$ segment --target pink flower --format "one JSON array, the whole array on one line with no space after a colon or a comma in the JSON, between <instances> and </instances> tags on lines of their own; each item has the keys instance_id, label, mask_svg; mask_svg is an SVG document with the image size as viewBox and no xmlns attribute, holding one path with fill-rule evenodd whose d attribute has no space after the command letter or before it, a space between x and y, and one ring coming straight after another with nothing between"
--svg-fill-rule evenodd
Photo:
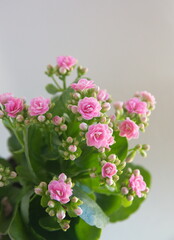
<instances>
[{"instance_id":1,"label":"pink flower","mask_svg":"<svg viewBox=\"0 0 174 240\"><path fill-rule=\"evenodd\" d=\"M63 70L70 70L72 66L73 67L77 62L77 59L73 58L75 57L69 56L59 56L57 59L57 63L58 67L62 69Z\"/></svg>"},{"instance_id":2,"label":"pink flower","mask_svg":"<svg viewBox=\"0 0 174 240\"><path fill-rule=\"evenodd\" d=\"M81 114L84 119L89 120L95 117L99 117L100 115L101 106L99 102L98 102L96 98L92 97L85 97L85 98L80 100L78 103L78 109L77 109L80 114Z\"/></svg>"},{"instance_id":3,"label":"pink flower","mask_svg":"<svg viewBox=\"0 0 174 240\"><path fill-rule=\"evenodd\" d=\"M134 123L133 121L128 118L122 122L119 127L120 133L119 135L123 137L125 137L130 140L130 139L134 138L135 139L139 137L139 126Z\"/></svg>"},{"instance_id":4,"label":"pink flower","mask_svg":"<svg viewBox=\"0 0 174 240\"><path fill-rule=\"evenodd\" d=\"M108 162L107 163L106 162L102 168L102 177L105 178L105 177L112 178L112 176L116 174L117 172L116 165L112 163Z\"/></svg>"},{"instance_id":5,"label":"pink flower","mask_svg":"<svg viewBox=\"0 0 174 240\"><path fill-rule=\"evenodd\" d=\"M140 101L139 99L135 97L136 98L132 98L125 103L125 107L129 113L145 114L146 114L148 110L147 107L147 103L145 102Z\"/></svg>"},{"instance_id":6,"label":"pink flower","mask_svg":"<svg viewBox=\"0 0 174 240\"><path fill-rule=\"evenodd\" d=\"M95 88L95 86L94 81L85 79L81 79L77 82L79 83L75 83L71 84L71 88L72 88L77 91L83 91L83 90Z\"/></svg>"},{"instance_id":7,"label":"pink flower","mask_svg":"<svg viewBox=\"0 0 174 240\"><path fill-rule=\"evenodd\" d=\"M138 97L139 97L144 101L145 101L150 104L150 106L154 108L156 103L155 97L150 93L146 91L141 91L143 92L138 92L134 95Z\"/></svg>"},{"instance_id":8,"label":"pink flower","mask_svg":"<svg viewBox=\"0 0 174 240\"><path fill-rule=\"evenodd\" d=\"M2 104L6 104L12 97L13 99L13 94L11 93L3 93L5 94L1 94L0 97L0 103Z\"/></svg>"},{"instance_id":9,"label":"pink flower","mask_svg":"<svg viewBox=\"0 0 174 240\"><path fill-rule=\"evenodd\" d=\"M31 100L29 110L28 110L30 115L33 116L42 115L40 114L45 114L49 109L50 99L46 99L42 97L38 97L34 98Z\"/></svg>"},{"instance_id":10,"label":"pink flower","mask_svg":"<svg viewBox=\"0 0 174 240\"><path fill-rule=\"evenodd\" d=\"M99 90L97 97L98 100L101 101L107 101L109 99L109 95L106 90Z\"/></svg>"},{"instance_id":11,"label":"pink flower","mask_svg":"<svg viewBox=\"0 0 174 240\"><path fill-rule=\"evenodd\" d=\"M5 111L9 114L7 115L13 118L15 118L18 113L23 111L24 107L24 100L20 98L18 98L10 97L10 98L6 104L5 105Z\"/></svg>"},{"instance_id":12,"label":"pink flower","mask_svg":"<svg viewBox=\"0 0 174 240\"><path fill-rule=\"evenodd\" d=\"M53 180L49 183L48 188L48 190L50 194L51 199L57 200L58 201L63 204L64 204L70 201L69 197L72 195L72 191L73 191L71 188L71 184L67 183L61 178L58 180Z\"/></svg>"},{"instance_id":13,"label":"pink flower","mask_svg":"<svg viewBox=\"0 0 174 240\"><path fill-rule=\"evenodd\" d=\"M86 133L87 143L88 146L93 146L99 149L99 148L103 147L105 148L109 148L109 145L112 145L114 142L114 138L112 136L112 132L110 128L109 128L107 124L100 124L100 123L98 124L90 125L88 129L88 132Z\"/></svg>"},{"instance_id":14,"label":"pink flower","mask_svg":"<svg viewBox=\"0 0 174 240\"><path fill-rule=\"evenodd\" d=\"M132 174L129 180L129 185L128 185L136 194L139 198L142 197L142 193L140 192L145 191L146 187L146 184L143 180L143 176L141 175L137 175L137 176L133 174Z\"/></svg>"}]
</instances>

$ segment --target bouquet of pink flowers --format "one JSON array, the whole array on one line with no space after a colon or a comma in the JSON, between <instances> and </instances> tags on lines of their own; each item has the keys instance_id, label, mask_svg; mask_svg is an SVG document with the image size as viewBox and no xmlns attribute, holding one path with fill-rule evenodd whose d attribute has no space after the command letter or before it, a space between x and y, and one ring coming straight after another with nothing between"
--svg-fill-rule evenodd
<instances>
[{"instance_id":1,"label":"bouquet of pink flowers","mask_svg":"<svg viewBox=\"0 0 174 240\"><path fill-rule=\"evenodd\" d=\"M48 65L46 74L53 80L53 84L48 84L45 89L54 96L50 99L42 97L34 97L28 106L25 99L15 97L10 93L0 94L0 117L4 125L11 132L7 143L12 156L7 160L0 158L0 239L27 240L49 240L53 239L70 240L96 240L100 238L101 230L107 223L121 221L127 218L137 210L146 197L149 190L150 176L147 170L131 163L139 152L145 158L150 147L146 144L137 144L129 149L128 141L139 138L140 131L144 132L149 123L149 117L155 106L155 98L149 93L145 91L135 93L134 97L125 102L113 102L114 114L110 115L107 113L111 108L112 99L108 92L99 88L93 81L86 77L87 69L77 65L77 60L70 56L62 56L57 58L57 63L55 67ZM67 87L67 78L76 67L77 71L77 79Z\"/></svg>"}]
</instances>

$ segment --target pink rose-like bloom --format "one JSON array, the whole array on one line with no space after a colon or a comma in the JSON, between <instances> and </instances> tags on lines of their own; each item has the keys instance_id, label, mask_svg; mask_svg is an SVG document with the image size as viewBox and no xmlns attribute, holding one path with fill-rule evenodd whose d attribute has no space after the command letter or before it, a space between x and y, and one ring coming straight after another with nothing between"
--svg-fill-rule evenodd
<instances>
[{"instance_id":1,"label":"pink rose-like bloom","mask_svg":"<svg viewBox=\"0 0 174 240\"><path fill-rule=\"evenodd\" d=\"M140 101L139 99L135 97L136 98L132 98L125 103L125 107L129 113L145 114L146 114L148 110L147 107L147 103L145 102Z\"/></svg>"},{"instance_id":2,"label":"pink rose-like bloom","mask_svg":"<svg viewBox=\"0 0 174 240\"><path fill-rule=\"evenodd\" d=\"M137 96L141 97L142 100L147 102L152 106L150 107L155 107L156 101L154 96L150 93L146 91L141 91L143 92L138 92L134 95Z\"/></svg>"},{"instance_id":3,"label":"pink rose-like bloom","mask_svg":"<svg viewBox=\"0 0 174 240\"><path fill-rule=\"evenodd\" d=\"M142 197L142 193L140 192L145 191L146 187L146 183L144 182L143 177L142 175L134 176L136 175L132 174L129 180L129 184L128 186L132 188L132 189L136 194L139 198Z\"/></svg>"},{"instance_id":4,"label":"pink rose-like bloom","mask_svg":"<svg viewBox=\"0 0 174 240\"><path fill-rule=\"evenodd\" d=\"M49 183L48 188L48 190L50 194L51 199L53 199L60 202L60 203L65 204L70 201L70 198L69 198L72 194L73 189L72 191L71 186L71 185L67 183L66 184L62 178L58 179L60 180L53 180Z\"/></svg>"},{"instance_id":5,"label":"pink rose-like bloom","mask_svg":"<svg viewBox=\"0 0 174 240\"><path fill-rule=\"evenodd\" d=\"M62 69L63 70L70 70L72 66L73 67L77 62L77 59L73 58L75 57L69 56L59 56L57 59L57 63L58 67Z\"/></svg>"},{"instance_id":6,"label":"pink rose-like bloom","mask_svg":"<svg viewBox=\"0 0 174 240\"><path fill-rule=\"evenodd\" d=\"M135 139L139 137L139 126L134 122L128 118L122 122L119 127L120 133L119 135L123 137L125 137L130 140L131 139L135 138L133 139Z\"/></svg>"},{"instance_id":7,"label":"pink rose-like bloom","mask_svg":"<svg viewBox=\"0 0 174 240\"><path fill-rule=\"evenodd\" d=\"M109 95L106 90L99 90L99 92L97 96L97 99L100 101L107 101L109 99Z\"/></svg>"},{"instance_id":8,"label":"pink rose-like bloom","mask_svg":"<svg viewBox=\"0 0 174 240\"><path fill-rule=\"evenodd\" d=\"M1 94L0 97L0 103L2 104L6 104L12 97L13 99L13 94L11 93L3 93L5 94Z\"/></svg>"},{"instance_id":9,"label":"pink rose-like bloom","mask_svg":"<svg viewBox=\"0 0 174 240\"><path fill-rule=\"evenodd\" d=\"M11 98L8 101L5 105L5 111L9 114L7 115L13 118L15 118L17 114L23 111L24 107L24 100L20 98L9 97Z\"/></svg>"},{"instance_id":10,"label":"pink rose-like bloom","mask_svg":"<svg viewBox=\"0 0 174 240\"><path fill-rule=\"evenodd\" d=\"M46 99L42 97L37 97L35 98L34 98L31 100L29 110L28 110L30 115L33 116L41 115L46 113L49 109L50 99Z\"/></svg>"},{"instance_id":11,"label":"pink rose-like bloom","mask_svg":"<svg viewBox=\"0 0 174 240\"><path fill-rule=\"evenodd\" d=\"M86 98L82 99L78 102L78 109L77 109L80 114L81 114L84 119L89 120L95 117L99 117L100 115L101 106L99 102L98 102L96 98L90 97L84 97Z\"/></svg>"},{"instance_id":12,"label":"pink rose-like bloom","mask_svg":"<svg viewBox=\"0 0 174 240\"><path fill-rule=\"evenodd\" d=\"M109 128L107 124L100 124L100 123L98 124L90 125L86 134L87 144L89 146L93 146L99 149L99 148L103 147L105 148L109 148L109 145L112 145L114 142L114 138L112 136L112 132L110 128Z\"/></svg>"},{"instance_id":13,"label":"pink rose-like bloom","mask_svg":"<svg viewBox=\"0 0 174 240\"><path fill-rule=\"evenodd\" d=\"M106 162L102 168L102 177L103 177L106 178L104 177L113 178L111 177L117 173L116 165L112 163L107 162L107 164Z\"/></svg>"},{"instance_id":14,"label":"pink rose-like bloom","mask_svg":"<svg viewBox=\"0 0 174 240\"><path fill-rule=\"evenodd\" d=\"M95 86L94 81L85 79L81 79L77 82L79 83L75 83L71 84L71 88L72 88L77 91L81 91L89 89L95 88Z\"/></svg>"}]
</instances>

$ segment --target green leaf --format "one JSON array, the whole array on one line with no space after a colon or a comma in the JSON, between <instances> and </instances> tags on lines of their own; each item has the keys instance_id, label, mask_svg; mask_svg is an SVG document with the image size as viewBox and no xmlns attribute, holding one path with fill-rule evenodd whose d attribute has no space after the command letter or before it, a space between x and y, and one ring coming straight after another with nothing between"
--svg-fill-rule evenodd
<instances>
[{"instance_id":1,"label":"green leaf","mask_svg":"<svg viewBox=\"0 0 174 240\"><path fill-rule=\"evenodd\" d=\"M97 228L94 226L89 226L86 222L81 219L80 219L79 223L75 225L75 230L78 240L90 240L88 239L95 240L99 240L101 233L101 229Z\"/></svg>"},{"instance_id":2,"label":"green leaf","mask_svg":"<svg viewBox=\"0 0 174 240\"><path fill-rule=\"evenodd\" d=\"M77 196L81 201L82 199L83 203L80 207L82 208L83 212L83 213L80 217L87 223L92 226L95 226L99 228L103 228L108 222L109 219L108 218L104 213L102 210L94 200L93 200L84 192L78 187L74 187L74 188L73 192L75 196Z\"/></svg>"},{"instance_id":3,"label":"green leaf","mask_svg":"<svg viewBox=\"0 0 174 240\"><path fill-rule=\"evenodd\" d=\"M33 194L33 190L31 190L27 192L24 196L21 201L21 206L20 204L21 210L21 214L23 219L26 224L28 224L29 220L29 209L30 199Z\"/></svg>"},{"instance_id":4,"label":"green leaf","mask_svg":"<svg viewBox=\"0 0 174 240\"><path fill-rule=\"evenodd\" d=\"M47 92L51 94L56 94L58 91L57 86L56 88L53 84L49 84L45 87L47 91Z\"/></svg>"},{"instance_id":5,"label":"green leaf","mask_svg":"<svg viewBox=\"0 0 174 240\"><path fill-rule=\"evenodd\" d=\"M59 224L56 220L56 216L55 218L53 217L48 216L48 217L41 218L39 221L39 225L46 230L51 231L56 231L61 229L60 225Z\"/></svg>"},{"instance_id":6,"label":"green leaf","mask_svg":"<svg viewBox=\"0 0 174 240\"><path fill-rule=\"evenodd\" d=\"M128 142L126 138L125 137L121 137L119 136L119 132L114 132L114 136L116 143L111 146L111 152L110 150L109 154L116 154L120 160L124 160L126 158L128 150Z\"/></svg>"}]
</instances>

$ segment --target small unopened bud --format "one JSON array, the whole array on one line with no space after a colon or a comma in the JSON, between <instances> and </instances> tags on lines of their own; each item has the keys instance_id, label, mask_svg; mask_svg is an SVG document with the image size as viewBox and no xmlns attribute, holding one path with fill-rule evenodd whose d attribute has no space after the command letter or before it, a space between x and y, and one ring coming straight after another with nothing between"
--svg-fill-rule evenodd
<instances>
[{"instance_id":1,"label":"small unopened bud","mask_svg":"<svg viewBox=\"0 0 174 240\"><path fill-rule=\"evenodd\" d=\"M121 192L123 195L127 195L129 192L128 188L124 187L121 188Z\"/></svg>"},{"instance_id":2,"label":"small unopened bud","mask_svg":"<svg viewBox=\"0 0 174 240\"><path fill-rule=\"evenodd\" d=\"M61 180L66 181L67 180L67 176L63 173L61 173L58 178Z\"/></svg>"},{"instance_id":3,"label":"small unopened bud","mask_svg":"<svg viewBox=\"0 0 174 240\"><path fill-rule=\"evenodd\" d=\"M0 110L0 118L3 118L4 114L4 112Z\"/></svg>"},{"instance_id":4,"label":"small unopened bud","mask_svg":"<svg viewBox=\"0 0 174 240\"><path fill-rule=\"evenodd\" d=\"M83 210L79 207L75 209L74 210L75 214L78 216L80 216L83 212Z\"/></svg>"},{"instance_id":5,"label":"small unopened bud","mask_svg":"<svg viewBox=\"0 0 174 240\"><path fill-rule=\"evenodd\" d=\"M67 129L67 125L66 124L62 124L60 127L61 131L66 131Z\"/></svg>"},{"instance_id":6,"label":"small unopened bud","mask_svg":"<svg viewBox=\"0 0 174 240\"><path fill-rule=\"evenodd\" d=\"M146 116L141 116L143 117L140 117L141 122L146 123L148 119Z\"/></svg>"},{"instance_id":7,"label":"small unopened bud","mask_svg":"<svg viewBox=\"0 0 174 240\"><path fill-rule=\"evenodd\" d=\"M45 116L41 115L39 116L38 117L38 121L40 122L44 122L45 120Z\"/></svg>"},{"instance_id":8,"label":"small unopened bud","mask_svg":"<svg viewBox=\"0 0 174 240\"><path fill-rule=\"evenodd\" d=\"M113 122L116 120L116 116L113 114L114 115L110 115L110 119L112 123Z\"/></svg>"},{"instance_id":9,"label":"small unopened bud","mask_svg":"<svg viewBox=\"0 0 174 240\"><path fill-rule=\"evenodd\" d=\"M149 151L150 149L150 145L146 144L143 144L142 148L146 151Z\"/></svg>"},{"instance_id":10,"label":"small unopened bud","mask_svg":"<svg viewBox=\"0 0 174 240\"><path fill-rule=\"evenodd\" d=\"M145 193L148 193L150 190L148 187L145 189Z\"/></svg>"},{"instance_id":11,"label":"small unopened bud","mask_svg":"<svg viewBox=\"0 0 174 240\"><path fill-rule=\"evenodd\" d=\"M76 159L76 156L72 154L70 156L70 160L72 160L72 161Z\"/></svg>"},{"instance_id":12,"label":"small unopened bud","mask_svg":"<svg viewBox=\"0 0 174 240\"><path fill-rule=\"evenodd\" d=\"M76 197L74 197L70 200L74 203L77 203L79 199Z\"/></svg>"},{"instance_id":13,"label":"small unopened bud","mask_svg":"<svg viewBox=\"0 0 174 240\"><path fill-rule=\"evenodd\" d=\"M38 185L42 188L46 188L47 187L47 183L46 182L42 182Z\"/></svg>"},{"instance_id":14,"label":"small unopened bud","mask_svg":"<svg viewBox=\"0 0 174 240\"><path fill-rule=\"evenodd\" d=\"M145 127L143 123L142 122L139 126L140 129L143 133L145 131Z\"/></svg>"},{"instance_id":15,"label":"small unopened bud","mask_svg":"<svg viewBox=\"0 0 174 240\"><path fill-rule=\"evenodd\" d=\"M60 66L59 71L61 74L66 74L67 70L65 68L61 67Z\"/></svg>"},{"instance_id":16,"label":"small unopened bud","mask_svg":"<svg viewBox=\"0 0 174 240\"><path fill-rule=\"evenodd\" d=\"M109 160L114 161L116 160L116 155L114 154L110 154L108 157Z\"/></svg>"},{"instance_id":17,"label":"small unopened bud","mask_svg":"<svg viewBox=\"0 0 174 240\"><path fill-rule=\"evenodd\" d=\"M106 161L104 160L102 160L101 163L102 166L105 165Z\"/></svg>"},{"instance_id":18,"label":"small unopened bud","mask_svg":"<svg viewBox=\"0 0 174 240\"><path fill-rule=\"evenodd\" d=\"M61 222L60 224L63 231L67 231L70 227L69 223L68 222L63 220L65 222Z\"/></svg>"},{"instance_id":19,"label":"small unopened bud","mask_svg":"<svg viewBox=\"0 0 174 240\"><path fill-rule=\"evenodd\" d=\"M51 210L47 213L51 216L55 216L55 211L53 210Z\"/></svg>"},{"instance_id":20,"label":"small unopened bud","mask_svg":"<svg viewBox=\"0 0 174 240\"><path fill-rule=\"evenodd\" d=\"M0 175L0 181L2 179L2 175Z\"/></svg>"},{"instance_id":21,"label":"small unopened bud","mask_svg":"<svg viewBox=\"0 0 174 240\"><path fill-rule=\"evenodd\" d=\"M106 117L102 117L100 121L101 123L105 123L107 121Z\"/></svg>"},{"instance_id":22,"label":"small unopened bud","mask_svg":"<svg viewBox=\"0 0 174 240\"><path fill-rule=\"evenodd\" d=\"M1 181L0 182L0 187L4 187L5 184Z\"/></svg>"},{"instance_id":23,"label":"small unopened bud","mask_svg":"<svg viewBox=\"0 0 174 240\"><path fill-rule=\"evenodd\" d=\"M90 177L93 178L97 177L96 176L96 174L94 173L90 173Z\"/></svg>"},{"instance_id":24,"label":"small unopened bud","mask_svg":"<svg viewBox=\"0 0 174 240\"><path fill-rule=\"evenodd\" d=\"M66 215L64 210L62 209L63 210L59 210L56 215L56 216L59 220L63 220L64 219Z\"/></svg>"},{"instance_id":25,"label":"small unopened bud","mask_svg":"<svg viewBox=\"0 0 174 240\"><path fill-rule=\"evenodd\" d=\"M30 124L30 120L27 119L24 121L25 125L29 125Z\"/></svg>"},{"instance_id":26,"label":"small unopened bud","mask_svg":"<svg viewBox=\"0 0 174 240\"><path fill-rule=\"evenodd\" d=\"M99 152L104 153L105 152L105 148L103 147L102 147L98 149Z\"/></svg>"},{"instance_id":27,"label":"small unopened bud","mask_svg":"<svg viewBox=\"0 0 174 240\"><path fill-rule=\"evenodd\" d=\"M137 144L135 147L136 150L140 150L142 147L142 145L141 144Z\"/></svg>"},{"instance_id":28,"label":"small unopened bud","mask_svg":"<svg viewBox=\"0 0 174 240\"><path fill-rule=\"evenodd\" d=\"M61 118L63 117L55 116L52 120L53 124L56 125L60 125L61 124L63 119Z\"/></svg>"},{"instance_id":29,"label":"small unopened bud","mask_svg":"<svg viewBox=\"0 0 174 240\"><path fill-rule=\"evenodd\" d=\"M68 148L69 151L72 152L76 152L77 151L77 147L74 145L70 145Z\"/></svg>"},{"instance_id":30,"label":"small unopened bud","mask_svg":"<svg viewBox=\"0 0 174 240\"><path fill-rule=\"evenodd\" d=\"M65 153L63 153L65 157L66 157L70 154L66 151L63 152Z\"/></svg>"},{"instance_id":31,"label":"small unopened bud","mask_svg":"<svg viewBox=\"0 0 174 240\"><path fill-rule=\"evenodd\" d=\"M86 131L88 129L88 125L87 124L83 122L83 123L80 124L79 127L82 131Z\"/></svg>"},{"instance_id":32,"label":"small unopened bud","mask_svg":"<svg viewBox=\"0 0 174 240\"><path fill-rule=\"evenodd\" d=\"M146 151L142 150L141 149L140 153L142 156L143 157L147 157L147 155Z\"/></svg>"},{"instance_id":33,"label":"small unopened bud","mask_svg":"<svg viewBox=\"0 0 174 240\"><path fill-rule=\"evenodd\" d=\"M80 99L81 96L80 93L75 92L73 95L73 98L77 100Z\"/></svg>"},{"instance_id":34,"label":"small unopened bud","mask_svg":"<svg viewBox=\"0 0 174 240\"><path fill-rule=\"evenodd\" d=\"M127 171L128 173L132 173L132 169L130 168L128 168Z\"/></svg>"},{"instance_id":35,"label":"small unopened bud","mask_svg":"<svg viewBox=\"0 0 174 240\"><path fill-rule=\"evenodd\" d=\"M133 201L134 197L132 195L128 195L130 196L127 196L127 200L129 201Z\"/></svg>"},{"instance_id":36,"label":"small unopened bud","mask_svg":"<svg viewBox=\"0 0 174 240\"><path fill-rule=\"evenodd\" d=\"M122 162L119 166L119 170L123 170L126 166L126 162Z\"/></svg>"},{"instance_id":37,"label":"small unopened bud","mask_svg":"<svg viewBox=\"0 0 174 240\"><path fill-rule=\"evenodd\" d=\"M140 170L139 169L135 169L133 172L135 176L139 176L140 174Z\"/></svg>"},{"instance_id":38,"label":"small unopened bud","mask_svg":"<svg viewBox=\"0 0 174 240\"><path fill-rule=\"evenodd\" d=\"M49 201L48 204L48 205L50 208L54 208L55 207L55 203L53 201Z\"/></svg>"},{"instance_id":39,"label":"small unopened bud","mask_svg":"<svg viewBox=\"0 0 174 240\"><path fill-rule=\"evenodd\" d=\"M46 115L47 119L51 119L52 117L52 113L47 113Z\"/></svg>"},{"instance_id":40,"label":"small unopened bud","mask_svg":"<svg viewBox=\"0 0 174 240\"><path fill-rule=\"evenodd\" d=\"M71 107L71 111L75 114L78 112L77 107L76 105L72 105Z\"/></svg>"},{"instance_id":41,"label":"small unopened bud","mask_svg":"<svg viewBox=\"0 0 174 240\"><path fill-rule=\"evenodd\" d=\"M42 189L40 188L35 188L34 191L36 195L42 195Z\"/></svg>"},{"instance_id":42,"label":"small unopened bud","mask_svg":"<svg viewBox=\"0 0 174 240\"><path fill-rule=\"evenodd\" d=\"M119 176L118 175L114 175L113 178L114 182L117 182L119 180Z\"/></svg>"},{"instance_id":43,"label":"small unopened bud","mask_svg":"<svg viewBox=\"0 0 174 240\"><path fill-rule=\"evenodd\" d=\"M13 171L11 171L10 176L11 178L15 178L17 175L17 173Z\"/></svg>"},{"instance_id":44,"label":"small unopened bud","mask_svg":"<svg viewBox=\"0 0 174 240\"><path fill-rule=\"evenodd\" d=\"M23 122L24 118L22 115L18 115L16 118L16 121L19 122Z\"/></svg>"},{"instance_id":45,"label":"small unopened bud","mask_svg":"<svg viewBox=\"0 0 174 240\"><path fill-rule=\"evenodd\" d=\"M111 186L114 182L112 178L110 178L106 179L106 181L107 185Z\"/></svg>"},{"instance_id":46,"label":"small unopened bud","mask_svg":"<svg viewBox=\"0 0 174 240\"><path fill-rule=\"evenodd\" d=\"M112 108L111 107L110 103L106 102L103 104L102 105L102 110L107 111L108 111Z\"/></svg>"},{"instance_id":47,"label":"small unopened bud","mask_svg":"<svg viewBox=\"0 0 174 240\"><path fill-rule=\"evenodd\" d=\"M125 163L131 163L134 159L136 155L136 151L132 151L127 157L125 161L127 162Z\"/></svg>"},{"instance_id":48,"label":"small unopened bud","mask_svg":"<svg viewBox=\"0 0 174 240\"><path fill-rule=\"evenodd\" d=\"M113 104L116 110L121 110L123 107L123 102L119 101L117 101Z\"/></svg>"},{"instance_id":49,"label":"small unopened bud","mask_svg":"<svg viewBox=\"0 0 174 240\"><path fill-rule=\"evenodd\" d=\"M68 137L66 140L67 143L73 143L73 138L72 137Z\"/></svg>"}]
</instances>

